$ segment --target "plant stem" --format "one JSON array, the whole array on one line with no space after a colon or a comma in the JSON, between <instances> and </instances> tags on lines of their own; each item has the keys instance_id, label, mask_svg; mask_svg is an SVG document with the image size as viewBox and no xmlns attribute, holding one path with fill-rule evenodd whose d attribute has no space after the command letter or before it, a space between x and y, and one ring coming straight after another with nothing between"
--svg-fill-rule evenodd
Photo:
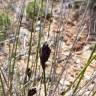
<instances>
[{"instance_id":1,"label":"plant stem","mask_svg":"<svg viewBox=\"0 0 96 96\"><path fill-rule=\"evenodd\" d=\"M7 96L6 95L4 88L4 84L0 73L0 79L2 87L3 92L3 96Z\"/></svg>"},{"instance_id":2,"label":"plant stem","mask_svg":"<svg viewBox=\"0 0 96 96\"><path fill-rule=\"evenodd\" d=\"M43 74L44 86L44 90L45 96L47 96L46 84L46 78L45 69L43 69Z\"/></svg>"},{"instance_id":3,"label":"plant stem","mask_svg":"<svg viewBox=\"0 0 96 96\"><path fill-rule=\"evenodd\" d=\"M86 64L85 65L85 66L81 72L80 73L79 81L78 82L73 92L73 95L71 96L75 96L74 95L78 88L82 79L87 68L90 64L96 57L95 58L94 53L96 49L96 45L95 43L94 49L93 49L91 54Z\"/></svg>"}]
</instances>

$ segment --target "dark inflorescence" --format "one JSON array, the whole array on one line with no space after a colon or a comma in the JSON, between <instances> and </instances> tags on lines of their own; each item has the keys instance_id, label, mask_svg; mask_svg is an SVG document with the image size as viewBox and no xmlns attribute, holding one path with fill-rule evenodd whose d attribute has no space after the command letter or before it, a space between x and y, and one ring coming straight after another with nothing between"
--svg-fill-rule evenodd
<instances>
[{"instance_id":1,"label":"dark inflorescence","mask_svg":"<svg viewBox=\"0 0 96 96\"><path fill-rule=\"evenodd\" d=\"M45 69L45 63L47 62L50 55L51 51L50 47L49 47L47 42L46 41L40 49L40 58L41 64L43 69Z\"/></svg>"},{"instance_id":2,"label":"dark inflorescence","mask_svg":"<svg viewBox=\"0 0 96 96\"><path fill-rule=\"evenodd\" d=\"M32 96L36 94L37 92L36 88L33 88L28 91L28 96Z\"/></svg>"}]
</instances>

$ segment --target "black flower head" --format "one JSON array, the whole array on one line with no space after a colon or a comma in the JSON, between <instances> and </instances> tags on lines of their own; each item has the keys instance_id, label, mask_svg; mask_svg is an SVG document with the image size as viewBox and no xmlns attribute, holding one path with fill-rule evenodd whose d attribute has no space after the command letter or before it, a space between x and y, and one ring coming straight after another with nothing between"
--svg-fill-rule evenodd
<instances>
[{"instance_id":1,"label":"black flower head","mask_svg":"<svg viewBox=\"0 0 96 96\"><path fill-rule=\"evenodd\" d=\"M28 91L28 96L32 96L36 94L37 92L36 88L33 88Z\"/></svg>"},{"instance_id":2,"label":"black flower head","mask_svg":"<svg viewBox=\"0 0 96 96\"><path fill-rule=\"evenodd\" d=\"M40 49L40 58L41 64L43 69L45 69L45 63L48 61L51 51L50 47L49 47L47 42L46 41Z\"/></svg>"}]
</instances>

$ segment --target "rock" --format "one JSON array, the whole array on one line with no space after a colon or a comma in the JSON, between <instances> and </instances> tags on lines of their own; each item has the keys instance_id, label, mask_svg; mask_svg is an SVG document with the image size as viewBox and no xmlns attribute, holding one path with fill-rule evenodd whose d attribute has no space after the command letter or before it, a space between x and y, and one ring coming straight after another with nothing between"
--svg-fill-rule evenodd
<instances>
[{"instance_id":1,"label":"rock","mask_svg":"<svg viewBox=\"0 0 96 96\"><path fill-rule=\"evenodd\" d=\"M77 64L80 64L81 62L80 58L79 60L78 58L76 61Z\"/></svg>"},{"instance_id":2,"label":"rock","mask_svg":"<svg viewBox=\"0 0 96 96\"><path fill-rule=\"evenodd\" d=\"M90 80L91 79L90 75L85 75L84 78L86 81Z\"/></svg>"},{"instance_id":3,"label":"rock","mask_svg":"<svg viewBox=\"0 0 96 96\"><path fill-rule=\"evenodd\" d=\"M66 95L67 96L72 96L73 92L73 90L71 90L67 92Z\"/></svg>"},{"instance_id":4,"label":"rock","mask_svg":"<svg viewBox=\"0 0 96 96\"><path fill-rule=\"evenodd\" d=\"M71 83L67 80L64 80L63 77L60 81L60 84L64 86L66 86L70 84Z\"/></svg>"}]
</instances>

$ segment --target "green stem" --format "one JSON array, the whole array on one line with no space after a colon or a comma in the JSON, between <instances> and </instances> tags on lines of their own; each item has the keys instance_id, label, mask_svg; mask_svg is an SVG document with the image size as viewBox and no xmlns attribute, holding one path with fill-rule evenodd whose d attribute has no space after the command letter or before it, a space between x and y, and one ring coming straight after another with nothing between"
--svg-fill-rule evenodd
<instances>
[{"instance_id":1,"label":"green stem","mask_svg":"<svg viewBox=\"0 0 96 96\"><path fill-rule=\"evenodd\" d=\"M42 27L40 23L40 28L38 39L39 37L38 41L36 53L36 60L34 61L36 61L35 65L36 63L35 68L35 73L34 71L35 75L36 77L37 66L38 60L38 56L40 47L41 37L41 31L42 31L44 30L41 30L41 26ZM39 9L43 9L43 2L45 1L42 0L41 4L41 8ZM33 82L33 85L37 84L36 83L35 79ZM40 14L40 19L42 15L43 14Z\"/></svg>"},{"instance_id":2,"label":"green stem","mask_svg":"<svg viewBox=\"0 0 96 96\"><path fill-rule=\"evenodd\" d=\"M94 49L93 49L91 54L86 64L85 65L85 66L82 71L81 70L79 77L80 75L79 80L73 92L73 96L74 96L74 95L78 88L82 79L87 68L94 59L96 59L96 56L93 56L96 49L96 45L95 43Z\"/></svg>"},{"instance_id":3,"label":"green stem","mask_svg":"<svg viewBox=\"0 0 96 96\"><path fill-rule=\"evenodd\" d=\"M4 96L6 96L6 94L4 88L3 79L2 81L1 73L0 75L0 79L2 87L3 93Z\"/></svg>"},{"instance_id":4,"label":"green stem","mask_svg":"<svg viewBox=\"0 0 96 96\"><path fill-rule=\"evenodd\" d=\"M14 69L16 61L16 56L18 44L19 39L20 29L23 17L24 7L25 9L25 5L24 3L21 10L21 13L19 19L19 23L16 34L17 38L16 36L16 41L13 48L12 53L13 56L13 52L14 53L13 60L13 64L12 61L12 56L11 56L10 60L10 64L9 69L10 67L9 71L10 80L9 78L10 83L10 87L9 90L10 96L12 96L12 90L13 84L12 84L14 72ZM25 1L23 2L25 3ZM11 64L12 62L12 66ZM11 73L11 74L10 75L10 73Z\"/></svg>"},{"instance_id":5,"label":"green stem","mask_svg":"<svg viewBox=\"0 0 96 96\"><path fill-rule=\"evenodd\" d=\"M43 69L43 73L44 85L44 90L45 96L47 96L46 84L46 78L45 69Z\"/></svg>"}]
</instances>

